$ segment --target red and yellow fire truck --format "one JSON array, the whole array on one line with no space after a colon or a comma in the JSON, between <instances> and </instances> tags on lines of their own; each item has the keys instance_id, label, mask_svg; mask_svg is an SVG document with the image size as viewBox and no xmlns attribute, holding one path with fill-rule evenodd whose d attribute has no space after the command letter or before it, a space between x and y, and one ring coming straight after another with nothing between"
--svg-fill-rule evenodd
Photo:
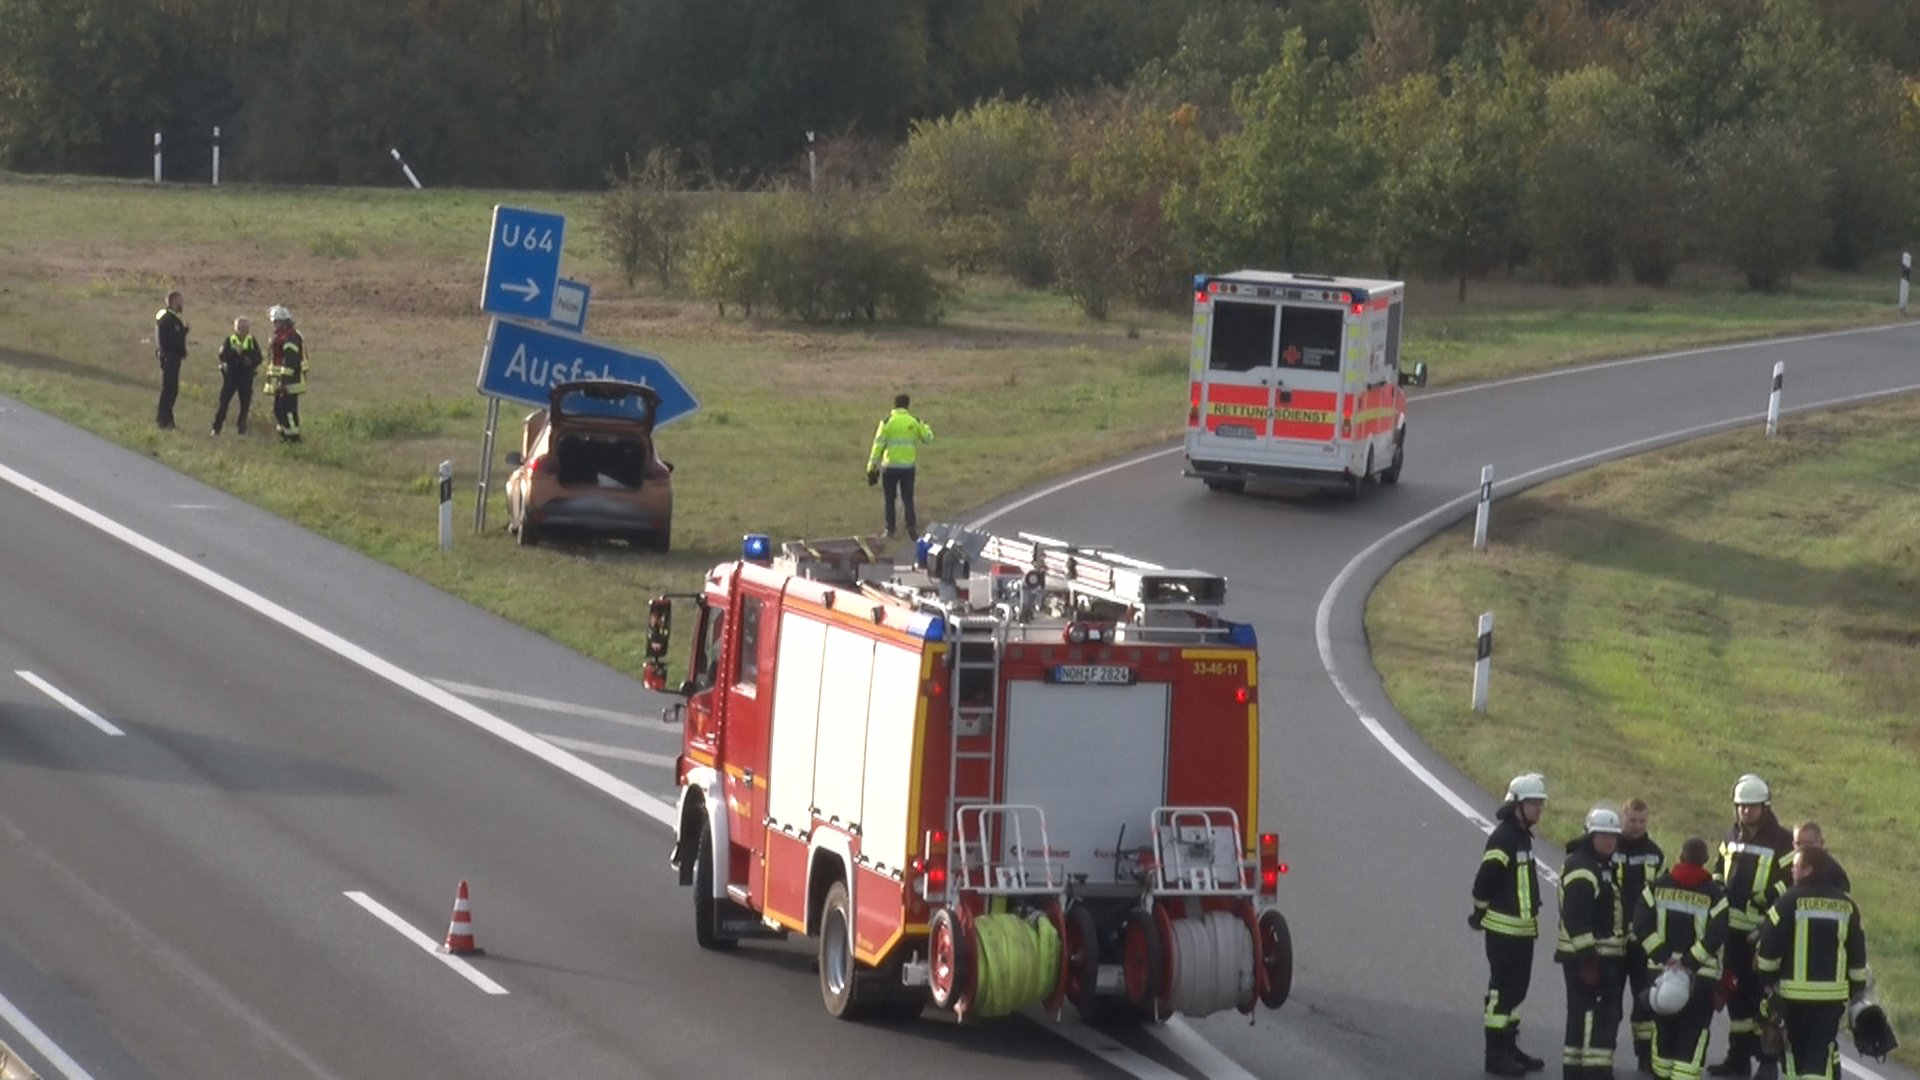
<instances>
[{"instance_id":1,"label":"red and yellow fire truck","mask_svg":"<svg viewBox=\"0 0 1920 1080\"><path fill-rule=\"evenodd\" d=\"M785 543L777 556L764 536L748 536L742 559L714 567L694 603L697 620L682 704L679 825L671 861L693 893L695 939L707 949L729 949L742 938L801 934L816 939L822 1001L833 1016L916 1015L929 1003L975 1019L1035 1006L1158 1018L1280 1006L1290 992L1293 948L1275 896L1284 871L1276 833L1257 833L1259 780L1258 656L1252 627L1222 618L1226 579L1022 533L1011 538L941 524L916 541L914 565L896 566L862 539ZM650 604L647 684L664 687L674 598Z\"/></svg>"},{"instance_id":2,"label":"red and yellow fire truck","mask_svg":"<svg viewBox=\"0 0 1920 1080\"><path fill-rule=\"evenodd\" d=\"M1426 384L1424 363L1402 372L1400 361L1405 286L1403 282L1243 269L1230 274L1196 276L1186 443L1187 475L1202 479L1210 490L1238 492L1257 478L1342 488L1352 497L1366 481L1397 483L1406 458L1406 398L1401 386Z\"/></svg>"}]
</instances>

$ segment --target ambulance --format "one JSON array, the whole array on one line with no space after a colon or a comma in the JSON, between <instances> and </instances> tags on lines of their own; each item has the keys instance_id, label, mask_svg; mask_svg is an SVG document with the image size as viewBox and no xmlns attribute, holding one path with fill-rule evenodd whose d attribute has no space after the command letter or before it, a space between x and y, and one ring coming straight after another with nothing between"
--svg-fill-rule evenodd
<instances>
[{"instance_id":1,"label":"ambulance","mask_svg":"<svg viewBox=\"0 0 1920 1080\"><path fill-rule=\"evenodd\" d=\"M1356 497L1365 482L1397 483L1405 463L1407 431L1405 386L1424 386L1428 377L1424 363L1400 370L1405 284L1397 281L1243 269L1230 274L1196 276L1184 476L1202 479L1210 490L1240 492L1255 478L1336 488Z\"/></svg>"}]
</instances>

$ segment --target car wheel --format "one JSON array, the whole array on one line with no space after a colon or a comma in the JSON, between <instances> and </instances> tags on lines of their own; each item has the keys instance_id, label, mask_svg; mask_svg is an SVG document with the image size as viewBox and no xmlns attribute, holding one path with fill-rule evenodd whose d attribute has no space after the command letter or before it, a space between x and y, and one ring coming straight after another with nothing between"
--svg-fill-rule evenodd
<instances>
[{"instance_id":1,"label":"car wheel","mask_svg":"<svg viewBox=\"0 0 1920 1080\"><path fill-rule=\"evenodd\" d=\"M1403 431L1396 439L1392 461L1389 467L1380 474L1381 482L1389 485L1398 483L1404 462L1405 436Z\"/></svg>"}]
</instances>

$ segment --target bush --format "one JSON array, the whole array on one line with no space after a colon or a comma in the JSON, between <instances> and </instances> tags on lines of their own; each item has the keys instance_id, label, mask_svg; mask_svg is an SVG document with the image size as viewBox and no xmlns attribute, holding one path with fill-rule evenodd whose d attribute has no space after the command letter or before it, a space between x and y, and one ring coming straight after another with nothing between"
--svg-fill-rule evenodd
<instances>
[{"instance_id":1,"label":"bush","mask_svg":"<svg viewBox=\"0 0 1920 1080\"><path fill-rule=\"evenodd\" d=\"M811 322L888 318L912 323L937 319L943 297L929 266L932 258L922 233L903 209L884 201L861 201L843 193L810 197L793 191L762 194L701 219L693 233L689 262L690 281L697 294L717 301L723 314L731 302L751 316L756 306L770 307L781 314Z\"/></svg>"},{"instance_id":2,"label":"bush","mask_svg":"<svg viewBox=\"0 0 1920 1080\"><path fill-rule=\"evenodd\" d=\"M964 273L996 266L1012 268L1007 253L1019 249L1029 198L1054 156L1053 129L1044 112L1031 102L995 99L948 117L916 122L893 168L893 190L929 219L944 261Z\"/></svg>"},{"instance_id":3,"label":"bush","mask_svg":"<svg viewBox=\"0 0 1920 1080\"><path fill-rule=\"evenodd\" d=\"M684 190L687 186L678 151L669 147L655 147L637 170L630 156L625 163L625 175L610 174L608 190L598 205L598 223L630 288L643 270L652 272L663 288L671 288L674 272L684 253L695 210Z\"/></svg>"}]
</instances>

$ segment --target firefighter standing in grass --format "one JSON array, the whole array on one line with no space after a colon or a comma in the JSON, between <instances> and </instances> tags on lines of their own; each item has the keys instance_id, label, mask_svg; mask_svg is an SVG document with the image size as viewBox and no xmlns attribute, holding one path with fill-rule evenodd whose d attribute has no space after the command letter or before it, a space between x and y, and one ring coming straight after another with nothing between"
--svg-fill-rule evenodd
<instances>
[{"instance_id":1,"label":"firefighter standing in grass","mask_svg":"<svg viewBox=\"0 0 1920 1080\"><path fill-rule=\"evenodd\" d=\"M909 412L910 396L903 393L895 396L893 411L879 423L872 441L866 476L869 486L883 483L884 521L886 535L890 538L896 534L896 496L903 505L906 526L909 536L918 536L914 493L917 446L933 441L933 430Z\"/></svg>"},{"instance_id":2,"label":"firefighter standing in grass","mask_svg":"<svg viewBox=\"0 0 1920 1080\"><path fill-rule=\"evenodd\" d=\"M1620 814L1607 806L1596 806L1586 814L1584 835L1569 844L1560 877L1560 925L1555 957L1564 967L1567 1019L1562 1061L1564 1080L1599 1080L1612 1077L1612 1060L1620 1018L1620 1001L1616 991L1617 969L1622 962L1625 936L1612 859L1622 831Z\"/></svg>"},{"instance_id":3,"label":"firefighter standing in grass","mask_svg":"<svg viewBox=\"0 0 1920 1080\"><path fill-rule=\"evenodd\" d=\"M1837 1033L1850 999L1865 989L1869 978L1865 935L1858 906L1837 883L1836 865L1822 849L1804 849L1792 864L1792 886L1769 908L1754 959L1754 971L1768 983L1769 1003L1784 1021L1786 1076L1794 1080L1836 1080L1838 1060Z\"/></svg>"},{"instance_id":4,"label":"firefighter standing in grass","mask_svg":"<svg viewBox=\"0 0 1920 1080\"><path fill-rule=\"evenodd\" d=\"M1759 1061L1758 1078L1775 1076L1774 1063L1764 1057L1759 1037L1758 1012L1762 997L1753 966L1754 947L1769 908L1788 887L1794 856L1792 837L1776 818L1770 805L1770 789L1764 778L1748 773L1738 780L1733 791L1736 819L1721 847L1716 876L1725 888L1729 909L1729 929L1724 968L1736 982L1726 1003L1729 1020L1729 1044L1726 1059L1708 1068L1711 1076L1748 1077L1752 1062Z\"/></svg>"},{"instance_id":5,"label":"firefighter standing in grass","mask_svg":"<svg viewBox=\"0 0 1920 1080\"><path fill-rule=\"evenodd\" d=\"M1721 975L1721 957L1727 933L1728 906L1723 889L1706 868L1710 850L1703 838L1691 837L1681 846L1679 862L1647 885L1634 917L1632 938L1643 959L1649 985L1669 971L1679 973L1665 978L1684 979L1684 1004L1657 1010L1649 1006L1655 1036L1649 1073L1667 1080L1699 1080L1707 1054L1708 1030L1714 1011L1714 989ZM1651 984L1649 993L1662 994L1666 988Z\"/></svg>"},{"instance_id":6,"label":"firefighter standing in grass","mask_svg":"<svg viewBox=\"0 0 1920 1080\"><path fill-rule=\"evenodd\" d=\"M1659 877L1664 865L1664 852L1648 833L1649 809L1645 800L1636 797L1628 800L1622 808L1622 833L1612 858L1622 910L1622 927L1634 926L1647 884ZM1651 1053L1654 1030L1653 1015L1644 998L1653 975L1630 935L1620 970L1620 977L1612 991L1614 1001L1619 1003L1624 993L1631 1004L1631 1029L1639 1072L1652 1075Z\"/></svg>"},{"instance_id":7,"label":"firefighter standing in grass","mask_svg":"<svg viewBox=\"0 0 1920 1080\"><path fill-rule=\"evenodd\" d=\"M295 328L291 314L285 306L275 305L267 312L274 327L266 370L266 391L272 395L276 428L284 442L300 442L299 401L306 388L307 361L302 337Z\"/></svg>"},{"instance_id":8,"label":"firefighter standing in grass","mask_svg":"<svg viewBox=\"0 0 1920 1080\"><path fill-rule=\"evenodd\" d=\"M1529 772L1512 778L1497 816L1498 822L1487 839L1472 885L1473 910L1468 919L1471 928L1483 932L1490 973L1484 1006L1485 1070L1495 1076L1516 1077L1544 1068L1544 1062L1521 1051L1517 1044L1519 1023L1518 1010L1529 989L1540 905L1538 881L1532 853L1532 827L1539 821L1548 793L1543 775Z\"/></svg>"}]
</instances>

